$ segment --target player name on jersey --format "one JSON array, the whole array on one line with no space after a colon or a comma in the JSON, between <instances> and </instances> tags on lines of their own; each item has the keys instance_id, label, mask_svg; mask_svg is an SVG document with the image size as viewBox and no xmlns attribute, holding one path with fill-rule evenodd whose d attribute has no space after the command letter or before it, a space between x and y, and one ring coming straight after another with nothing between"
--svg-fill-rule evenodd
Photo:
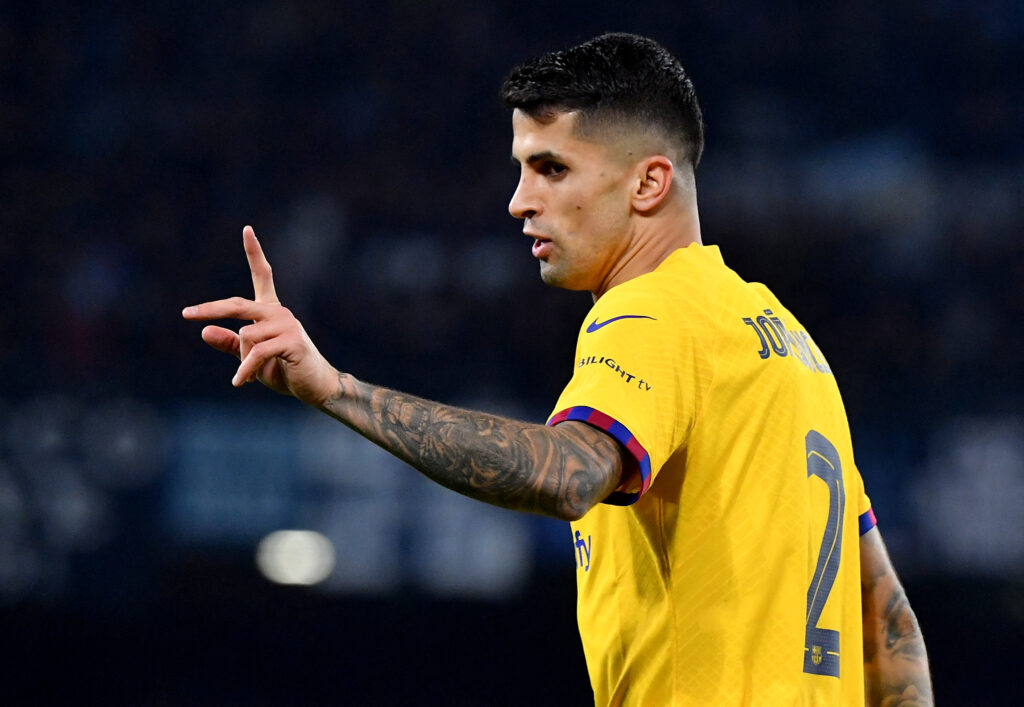
<instances>
[{"instance_id":1,"label":"player name on jersey","mask_svg":"<svg viewBox=\"0 0 1024 707\"><path fill-rule=\"evenodd\" d=\"M831 374L831 370L820 350L808 334L803 329L788 329L781 318L774 315L771 309L766 309L756 317L743 317L742 322L751 327L759 338L760 348L758 354L761 359L767 359L771 356L785 357L791 354L811 371Z\"/></svg>"}]
</instances>

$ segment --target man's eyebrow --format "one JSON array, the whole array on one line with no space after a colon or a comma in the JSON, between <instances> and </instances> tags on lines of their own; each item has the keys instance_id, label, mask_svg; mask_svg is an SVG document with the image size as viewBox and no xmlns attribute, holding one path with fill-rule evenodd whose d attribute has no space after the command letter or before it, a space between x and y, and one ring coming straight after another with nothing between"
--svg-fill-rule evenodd
<instances>
[{"instance_id":1,"label":"man's eyebrow","mask_svg":"<svg viewBox=\"0 0 1024 707\"><path fill-rule=\"evenodd\" d=\"M547 150L530 155L526 160L527 164L532 166L538 162L549 160L559 162L563 162L563 159L557 154L549 150ZM510 157L512 164L516 165L520 164L519 160L512 154Z\"/></svg>"}]
</instances>

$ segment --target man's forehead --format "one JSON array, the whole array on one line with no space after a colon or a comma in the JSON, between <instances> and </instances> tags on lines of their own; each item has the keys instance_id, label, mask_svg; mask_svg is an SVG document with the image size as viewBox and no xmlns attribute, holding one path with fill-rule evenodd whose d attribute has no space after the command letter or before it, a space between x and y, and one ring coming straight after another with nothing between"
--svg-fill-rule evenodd
<instances>
[{"instance_id":1,"label":"man's forehead","mask_svg":"<svg viewBox=\"0 0 1024 707\"><path fill-rule=\"evenodd\" d=\"M512 121L514 134L540 132L553 135L558 134L572 135L577 129L579 118L579 111L557 111L553 110L540 112L535 114L525 112L521 109L515 108L512 115Z\"/></svg>"},{"instance_id":2,"label":"man's forehead","mask_svg":"<svg viewBox=\"0 0 1024 707\"><path fill-rule=\"evenodd\" d=\"M530 155L542 152L569 152L580 149L586 149L591 142L581 137L577 132L578 112L551 112L535 117L517 108L513 113L513 157L515 161L528 159Z\"/></svg>"}]
</instances>

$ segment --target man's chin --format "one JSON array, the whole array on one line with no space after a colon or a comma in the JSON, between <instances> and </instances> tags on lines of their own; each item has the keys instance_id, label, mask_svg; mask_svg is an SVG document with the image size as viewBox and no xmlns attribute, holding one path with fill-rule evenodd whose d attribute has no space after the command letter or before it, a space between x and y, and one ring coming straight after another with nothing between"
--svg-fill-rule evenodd
<instances>
[{"instance_id":1,"label":"man's chin","mask_svg":"<svg viewBox=\"0 0 1024 707\"><path fill-rule=\"evenodd\" d=\"M540 273L542 281L548 286L571 290L588 290L586 286L574 281L569 274L547 262L541 260L540 265Z\"/></svg>"},{"instance_id":2,"label":"man's chin","mask_svg":"<svg viewBox=\"0 0 1024 707\"><path fill-rule=\"evenodd\" d=\"M562 274L559 270L549 263L545 261L540 261L540 275L542 280L546 285L554 287L564 287L562 283L563 279Z\"/></svg>"}]
</instances>

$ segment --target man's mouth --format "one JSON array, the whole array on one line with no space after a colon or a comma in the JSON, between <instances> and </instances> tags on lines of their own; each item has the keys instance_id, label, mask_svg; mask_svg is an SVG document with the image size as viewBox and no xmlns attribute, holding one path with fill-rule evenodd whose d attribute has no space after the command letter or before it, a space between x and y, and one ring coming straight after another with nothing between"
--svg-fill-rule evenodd
<instances>
[{"instance_id":1,"label":"man's mouth","mask_svg":"<svg viewBox=\"0 0 1024 707\"><path fill-rule=\"evenodd\" d=\"M543 237L535 237L532 249L533 256L542 260L547 258L553 246L551 240Z\"/></svg>"}]
</instances>

